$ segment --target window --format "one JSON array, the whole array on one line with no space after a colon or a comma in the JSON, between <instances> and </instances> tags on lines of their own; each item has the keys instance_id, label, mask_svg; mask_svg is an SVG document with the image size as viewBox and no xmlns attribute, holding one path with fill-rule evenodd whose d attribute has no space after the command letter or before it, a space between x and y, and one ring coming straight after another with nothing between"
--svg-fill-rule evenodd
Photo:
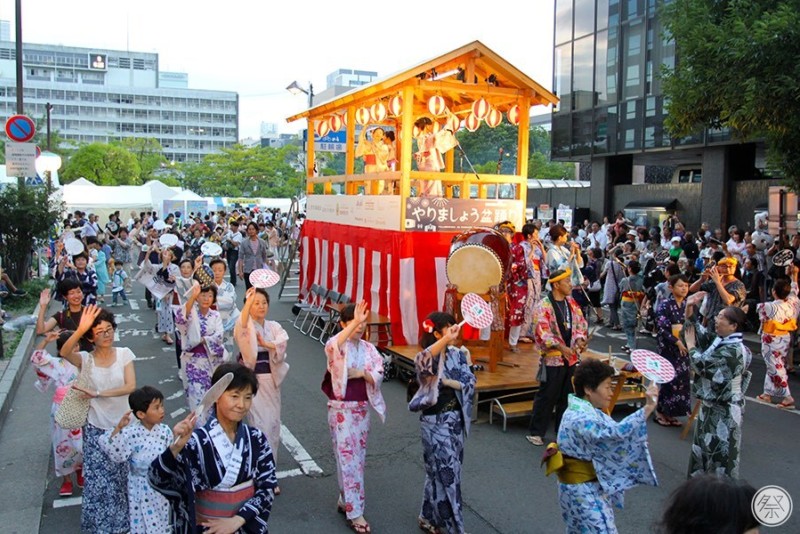
<instances>
[{"instance_id":1,"label":"window","mask_svg":"<svg viewBox=\"0 0 800 534\"><path fill-rule=\"evenodd\" d=\"M555 87L555 91L560 100L558 107L557 112L568 111L571 109L571 78L572 56L571 43L567 43L559 46L555 49L555 60L554 71L556 74Z\"/></svg>"},{"instance_id":2,"label":"window","mask_svg":"<svg viewBox=\"0 0 800 534\"><path fill-rule=\"evenodd\" d=\"M572 38L572 0L557 0L555 14L556 18L555 29L555 44L558 45L570 41Z\"/></svg>"},{"instance_id":3,"label":"window","mask_svg":"<svg viewBox=\"0 0 800 534\"><path fill-rule=\"evenodd\" d=\"M575 41L574 46L574 54L573 63L574 67L572 96L573 100L573 109L577 110L586 109L593 107L595 99L595 95L593 89L593 76L594 70L592 66L593 62L594 39L593 34L589 36Z\"/></svg>"},{"instance_id":4,"label":"window","mask_svg":"<svg viewBox=\"0 0 800 534\"><path fill-rule=\"evenodd\" d=\"M622 71L624 77L623 90L623 99L629 99L643 96L644 82L642 74L643 64L643 52L644 26L642 22L638 21L622 27L623 42Z\"/></svg>"},{"instance_id":5,"label":"window","mask_svg":"<svg viewBox=\"0 0 800 534\"><path fill-rule=\"evenodd\" d=\"M594 32L595 17L594 6L595 0L575 0L575 4L574 11L575 15L574 32L575 39L585 36Z\"/></svg>"}]
</instances>

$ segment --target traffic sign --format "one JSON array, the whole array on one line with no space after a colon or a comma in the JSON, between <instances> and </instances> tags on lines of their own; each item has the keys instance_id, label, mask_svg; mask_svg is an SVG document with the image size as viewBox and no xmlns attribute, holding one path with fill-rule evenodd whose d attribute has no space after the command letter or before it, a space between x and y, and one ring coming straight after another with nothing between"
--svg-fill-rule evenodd
<instances>
[{"instance_id":1,"label":"traffic sign","mask_svg":"<svg viewBox=\"0 0 800 534\"><path fill-rule=\"evenodd\" d=\"M6 176L29 177L36 177L35 163L36 155L36 146L31 143L6 143Z\"/></svg>"},{"instance_id":2,"label":"traffic sign","mask_svg":"<svg viewBox=\"0 0 800 534\"><path fill-rule=\"evenodd\" d=\"M5 125L5 130L8 137L12 140L18 142L28 142L35 136L35 124L33 120L24 115L12 115L7 121Z\"/></svg>"}]
</instances>

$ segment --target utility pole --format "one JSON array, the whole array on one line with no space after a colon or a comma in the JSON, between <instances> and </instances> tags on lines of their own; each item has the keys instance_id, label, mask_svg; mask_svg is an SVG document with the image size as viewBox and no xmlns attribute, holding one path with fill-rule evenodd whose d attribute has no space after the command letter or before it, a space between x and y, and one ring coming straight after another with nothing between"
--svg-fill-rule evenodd
<instances>
[{"instance_id":1,"label":"utility pole","mask_svg":"<svg viewBox=\"0 0 800 534\"><path fill-rule=\"evenodd\" d=\"M23 52L22 29L22 21L21 8L22 0L15 0L16 14L15 12L16 40L16 100L17 114L24 115L23 90ZM18 180L18 187L23 188L25 184L25 177L19 175Z\"/></svg>"}]
</instances>

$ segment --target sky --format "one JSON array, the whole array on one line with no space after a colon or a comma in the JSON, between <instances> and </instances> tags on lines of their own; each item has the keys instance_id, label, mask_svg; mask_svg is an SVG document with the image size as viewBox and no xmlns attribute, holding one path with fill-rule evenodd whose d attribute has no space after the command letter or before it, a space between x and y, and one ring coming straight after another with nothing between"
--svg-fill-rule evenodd
<instances>
[{"instance_id":1,"label":"sky","mask_svg":"<svg viewBox=\"0 0 800 534\"><path fill-rule=\"evenodd\" d=\"M295 132L306 126L302 120L288 125L285 118L306 108L307 97L291 95L285 88L294 80L305 87L311 82L318 93L326 87L326 75L342 67L378 72L380 78L446 53L477 39L542 85L552 89L553 0L510 0L506 2L422 0L390 2L356 0L330 1L189 0L100 0L22 0L22 32L24 42L158 53L160 70L188 72L190 88L236 91L240 98L240 138L259 137L261 122L277 123L280 132ZM0 19L11 21L11 34L14 39L15 0L0 0ZM533 114L542 114L545 108L534 108Z\"/></svg>"}]
</instances>

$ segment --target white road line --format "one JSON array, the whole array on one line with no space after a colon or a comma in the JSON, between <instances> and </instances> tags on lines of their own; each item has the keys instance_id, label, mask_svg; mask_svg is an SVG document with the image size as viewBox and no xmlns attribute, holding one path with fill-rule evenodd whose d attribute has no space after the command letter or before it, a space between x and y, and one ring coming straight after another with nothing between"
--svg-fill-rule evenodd
<instances>
[{"instance_id":1,"label":"white road line","mask_svg":"<svg viewBox=\"0 0 800 534\"><path fill-rule=\"evenodd\" d=\"M165 352L174 352L175 349L173 347L169 346L165 347L162 347L162 351Z\"/></svg>"},{"instance_id":2,"label":"white road line","mask_svg":"<svg viewBox=\"0 0 800 534\"><path fill-rule=\"evenodd\" d=\"M783 412L791 413L795 415L800 415L800 411L796 409L791 409L793 410L782 408L778 408L777 404L768 403L760 400L754 397L746 396L747 401L752 401L761 405L765 406L772 407Z\"/></svg>"},{"instance_id":3,"label":"white road line","mask_svg":"<svg viewBox=\"0 0 800 534\"><path fill-rule=\"evenodd\" d=\"M176 380L173 378L168 378L160 380L159 380L158 384L162 384L170 382L174 382Z\"/></svg>"},{"instance_id":4,"label":"white road line","mask_svg":"<svg viewBox=\"0 0 800 534\"><path fill-rule=\"evenodd\" d=\"M136 361L145 361L152 360L156 358L155 356L151 356L149 357L136 357Z\"/></svg>"},{"instance_id":5,"label":"white road line","mask_svg":"<svg viewBox=\"0 0 800 534\"><path fill-rule=\"evenodd\" d=\"M298 468L292 470L280 471L276 473L276 478L280 479L298 476L304 475L302 469Z\"/></svg>"},{"instance_id":6,"label":"white road line","mask_svg":"<svg viewBox=\"0 0 800 534\"><path fill-rule=\"evenodd\" d=\"M298 463L304 474L309 475L319 475L324 474L322 470L288 429L285 425L281 425L281 440L283 444Z\"/></svg>"},{"instance_id":7,"label":"white road line","mask_svg":"<svg viewBox=\"0 0 800 534\"><path fill-rule=\"evenodd\" d=\"M80 506L82 503L82 496L77 496L79 497L61 498L57 500L54 500L53 504L53 508L61 508L75 506Z\"/></svg>"},{"instance_id":8,"label":"white road line","mask_svg":"<svg viewBox=\"0 0 800 534\"><path fill-rule=\"evenodd\" d=\"M174 400L182 396L183 396L184 392L181 390L180 390L175 393L165 398L167 399L164 400Z\"/></svg>"},{"instance_id":9,"label":"white road line","mask_svg":"<svg viewBox=\"0 0 800 534\"><path fill-rule=\"evenodd\" d=\"M179 416L186 412L186 409L182 408L178 408L180 409L174 411L170 413L170 417L173 419L174 419Z\"/></svg>"},{"instance_id":10,"label":"white road line","mask_svg":"<svg viewBox=\"0 0 800 534\"><path fill-rule=\"evenodd\" d=\"M137 301L133 299L129 299L129 303L131 310L139 310L139 304Z\"/></svg>"}]
</instances>

